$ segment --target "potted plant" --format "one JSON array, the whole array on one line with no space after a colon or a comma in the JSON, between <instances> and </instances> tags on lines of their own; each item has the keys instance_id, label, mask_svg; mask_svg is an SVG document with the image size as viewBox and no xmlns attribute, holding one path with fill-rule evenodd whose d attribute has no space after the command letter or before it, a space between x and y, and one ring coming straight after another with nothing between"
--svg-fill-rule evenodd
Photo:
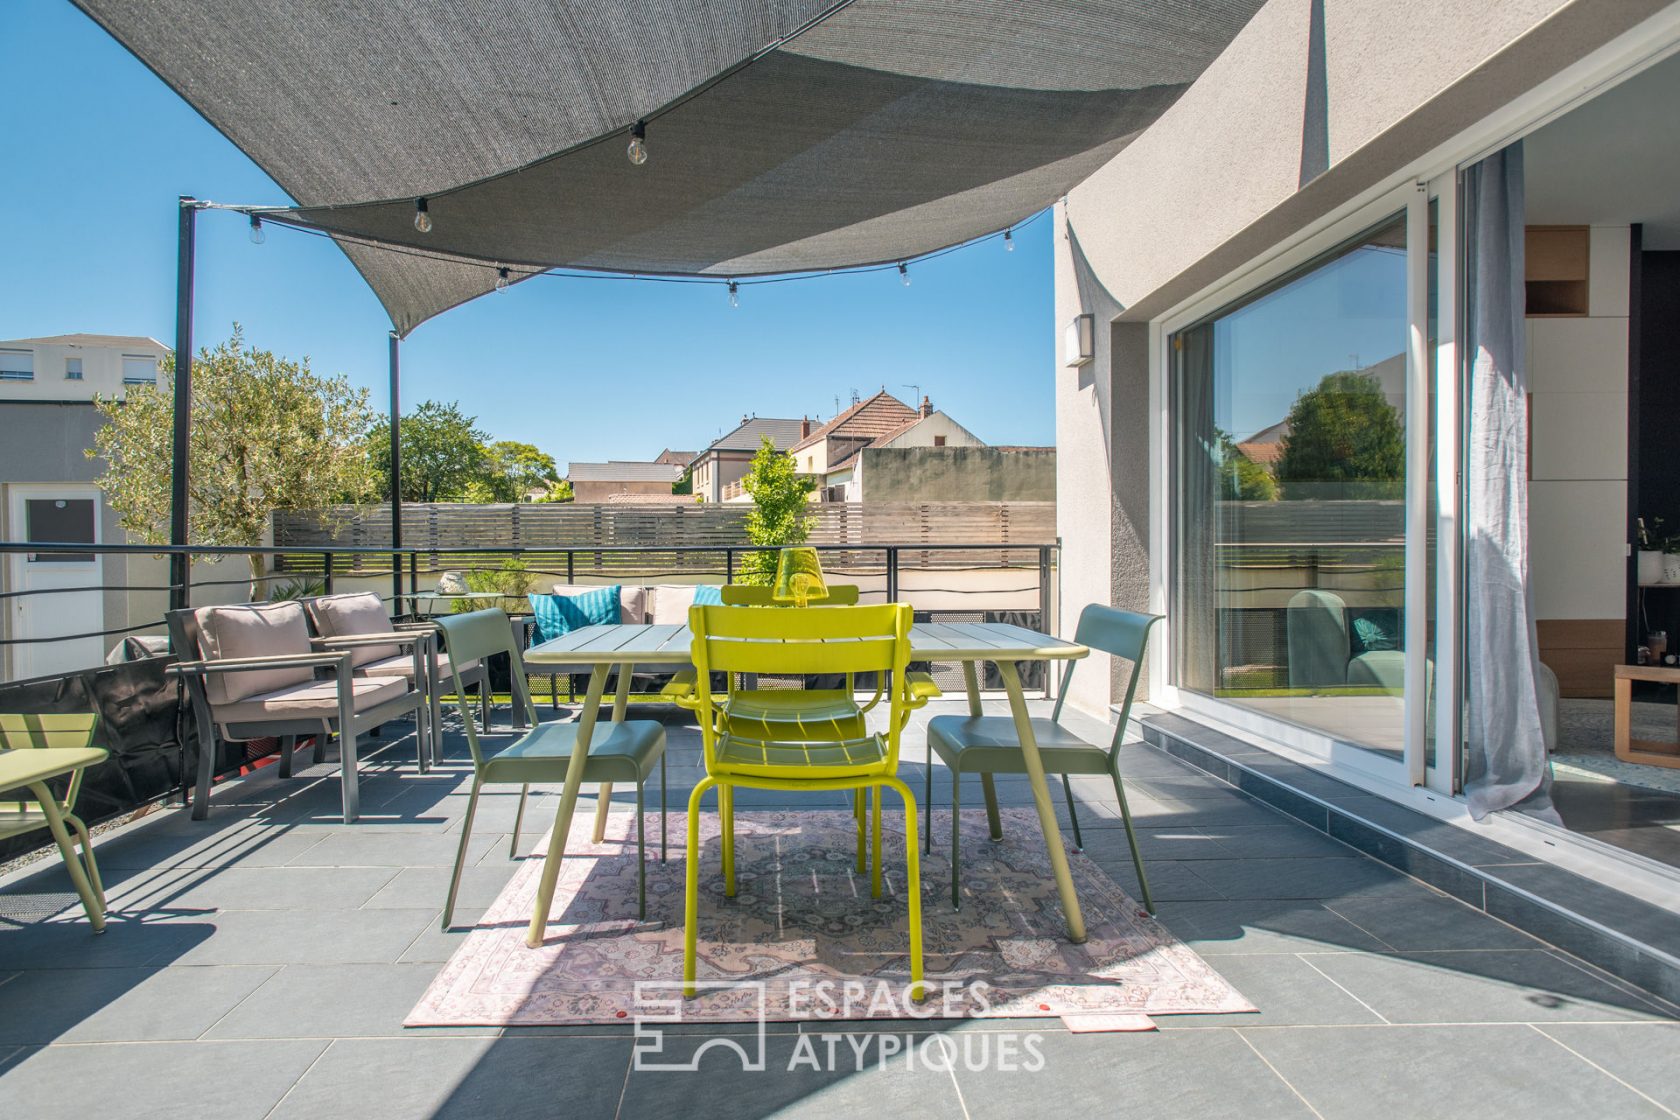
<instances>
[{"instance_id":1,"label":"potted plant","mask_svg":"<svg viewBox=\"0 0 1680 1120\"><path fill-rule=\"evenodd\" d=\"M1646 518L1637 518L1639 548L1637 554L1637 583L1642 586L1662 582L1666 579L1664 559L1669 542L1657 536L1662 523L1661 518L1651 518L1648 527Z\"/></svg>"}]
</instances>

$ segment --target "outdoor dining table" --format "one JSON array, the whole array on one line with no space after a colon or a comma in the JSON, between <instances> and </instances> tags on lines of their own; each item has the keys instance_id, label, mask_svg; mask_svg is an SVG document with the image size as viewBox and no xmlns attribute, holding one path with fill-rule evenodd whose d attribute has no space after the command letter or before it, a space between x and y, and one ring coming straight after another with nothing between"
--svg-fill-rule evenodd
<instances>
[{"instance_id":1,"label":"outdoor dining table","mask_svg":"<svg viewBox=\"0 0 1680 1120\"><path fill-rule=\"evenodd\" d=\"M1086 931L1016 665L1022 662L1080 659L1088 655L1088 647L1007 623L916 623L910 631L911 659L920 662L961 663L971 716L982 715L977 667L980 662L994 662L1002 679L1021 746L1037 813L1072 943L1084 943ZM582 780L585 761L609 677L619 668L612 715L613 723L624 720L633 665L668 665L675 671L690 665L691 630L685 625L610 624L581 627L555 639L534 645L523 654L527 665L590 665L590 680L579 721L577 735L548 848L527 939L532 948L542 942ZM991 836L1001 839L1001 827L991 775L982 775ZM599 791L594 837L598 843L603 835L612 787L606 784Z\"/></svg>"}]
</instances>

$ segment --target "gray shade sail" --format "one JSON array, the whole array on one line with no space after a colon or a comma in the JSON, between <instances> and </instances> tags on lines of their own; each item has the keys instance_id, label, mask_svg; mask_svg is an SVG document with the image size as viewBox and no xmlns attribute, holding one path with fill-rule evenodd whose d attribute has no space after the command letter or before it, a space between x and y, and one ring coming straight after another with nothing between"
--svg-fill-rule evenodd
<instances>
[{"instance_id":1,"label":"gray shade sail","mask_svg":"<svg viewBox=\"0 0 1680 1120\"><path fill-rule=\"evenodd\" d=\"M494 286L498 264L524 272L556 267L728 277L829 269L906 259L1006 227L1039 210L1100 166L1174 102L1260 6L1258 0L852 0L644 0L520 0L464 5L451 0L382 0L364 5L303 0L75 0L263 168L299 205L272 218L333 233L377 293L399 333ZM630 126L645 118L649 161L639 167L625 158ZM427 197L433 231L414 229L415 198Z\"/></svg>"}]
</instances>

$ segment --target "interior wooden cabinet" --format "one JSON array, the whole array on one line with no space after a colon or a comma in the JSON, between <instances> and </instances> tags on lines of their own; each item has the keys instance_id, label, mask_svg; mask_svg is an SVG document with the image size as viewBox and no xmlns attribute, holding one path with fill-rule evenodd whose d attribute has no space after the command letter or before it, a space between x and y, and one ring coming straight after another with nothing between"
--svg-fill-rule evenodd
<instances>
[{"instance_id":1,"label":"interior wooden cabinet","mask_svg":"<svg viewBox=\"0 0 1680 1120\"><path fill-rule=\"evenodd\" d=\"M1525 229L1525 265L1526 315L1533 317L1586 316L1588 312L1589 230L1587 226L1530 226Z\"/></svg>"}]
</instances>

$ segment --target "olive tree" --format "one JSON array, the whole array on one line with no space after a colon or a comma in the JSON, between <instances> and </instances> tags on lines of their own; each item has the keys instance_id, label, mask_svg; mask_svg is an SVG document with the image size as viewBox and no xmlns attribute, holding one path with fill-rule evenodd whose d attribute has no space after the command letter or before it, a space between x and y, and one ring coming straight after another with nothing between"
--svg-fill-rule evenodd
<instances>
[{"instance_id":1,"label":"olive tree","mask_svg":"<svg viewBox=\"0 0 1680 1120\"><path fill-rule=\"evenodd\" d=\"M372 476L361 438L373 419L366 390L352 387L346 378L314 375L306 358L298 363L246 345L237 323L230 339L200 352L193 364L188 503L191 544L259 548L275 510L318 509L334 501L361 502L372 492ZM96 397L95 404L105 420L86 454L106 464L98 484L124 529L142 544L164 544L170 540L174 359L168 355L161 364L157 385L131 385L124 398ZM250 554L253 597L260 597L267 566L264 556Z\"/></svg>"},{"instance_id":2,"label":"olive tree","mask_svg":"<svg viewBox=\"0 0 1680 1120\"><path fill-rule=\"evenodd\" d=\"M793 457L776 449L769 438L765 437L742 481L743 489L755 502L746 519L746 533L751 544L769 546L768 550L748 553L743 559L737 578L743 584L770 585L774 580L778 559L775 547L801 544L808 538L811 520L807 510L809 496L816 486L815 478L798 474Z\"/></svg>"}]
</instances>

